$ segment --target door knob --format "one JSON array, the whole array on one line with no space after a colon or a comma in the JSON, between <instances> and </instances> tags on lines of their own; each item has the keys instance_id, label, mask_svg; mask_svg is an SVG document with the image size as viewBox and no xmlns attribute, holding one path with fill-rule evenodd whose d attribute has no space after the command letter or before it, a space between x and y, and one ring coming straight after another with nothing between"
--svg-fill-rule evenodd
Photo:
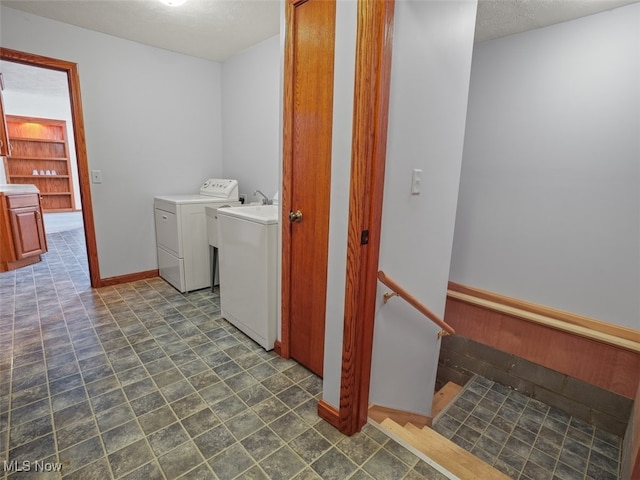
<instances>
[{"instance_id":1,"label":"door knob","mask_svg":"<svg viewBox=\"0 0 640 480\"><path fill-rule=\"evenodd\" d=\"M294 211L296 212L292 211L289 214L289 219L291 222L295 222L297 223L301 221L302 219L302 212L299 210Z\"/></svg>"}]
</instances>

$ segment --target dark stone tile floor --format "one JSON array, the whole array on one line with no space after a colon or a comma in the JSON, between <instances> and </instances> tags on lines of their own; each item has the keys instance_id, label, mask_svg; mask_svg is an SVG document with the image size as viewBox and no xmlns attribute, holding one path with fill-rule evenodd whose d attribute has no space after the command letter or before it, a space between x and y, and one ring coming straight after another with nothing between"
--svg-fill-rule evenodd
<instances>
[{"instance_id":1,"label":"dark stone tile floor","mask_svg":"<svg viewBox=\"0 0 640 480\"><path fill-rule=\"evenodd\" d=\"M49 251L39 264L0 274L0 480L29 479L236 479L440 479L445 478L428 464L370 425L352 437L346 437L316 415L323 382L298 364L265 351L220 316L219 296L207 290L182 295L159 278L95 290L90 289L82 229L48 234Z\"/></svg>"},{"instance_id":2,"label":"dark stone tile floor","mask_svg":"<svg viewBox=\"0 0 640 480\"><path fill-rule=\"evenodd\" d=\"M455 401L435 419L434 429L471 453L516 480L618 480L619 474L622 439L532 398L480 376L475 376L467 384Z\"/></svg>"}]
</instances>

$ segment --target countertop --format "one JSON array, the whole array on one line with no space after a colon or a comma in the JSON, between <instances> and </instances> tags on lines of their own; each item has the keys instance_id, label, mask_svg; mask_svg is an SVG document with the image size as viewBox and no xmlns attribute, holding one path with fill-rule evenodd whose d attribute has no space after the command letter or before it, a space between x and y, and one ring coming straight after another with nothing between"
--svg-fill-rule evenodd
<instances>
[{"instance_id":1,"label":"countertop","mask_svg":"<svg viewBox=\"0 0 640 480\"><path fill-rule=\"evenodd\" d=\"M3 194L7 195L12 194L20 194L39 193L39 191L35 185L29 184L0 184L0 194Z\"/></svg>"}]
</instances>

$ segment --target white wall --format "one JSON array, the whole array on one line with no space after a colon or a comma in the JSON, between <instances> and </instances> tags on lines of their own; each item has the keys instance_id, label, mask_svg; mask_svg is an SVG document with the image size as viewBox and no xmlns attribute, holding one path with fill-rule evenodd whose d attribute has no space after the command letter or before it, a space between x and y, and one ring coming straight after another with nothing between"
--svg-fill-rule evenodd
<instances>
[{"instance_id":1,"label":"white wall","mask_svg":"<svg viewBox=\"0 0 640 480\"><path fill-rule=\"evenodd\" d=\"M462 156L476 9L476 1L420 2L422 1L396 1L390 100L389 124L380 258L379 268L442 318L444 312ZM430 413L439 353L438 327L402 300L395 297L383 305L382 296L388 289L379 283L372 363L370 402L394 408L425 414ZM414 196L410 192L413 168L422 169L422 193Z\"/></svg>"},{"instance_id":2,"label":"white wall","mask_svg":"<svg viewBox=\"0 0 640 480\"><path fill-rule=\"evenodd\" d=\"M46 118L52 119L63 120L66 122L67 132L67 136L75 205L76 210L81 210L81 205L75 144L69 96L57 96L38 94L32 94L8 89L3 92L3 96L5 109L5 114ZM65 73L59 73L65 83L67 79Z\"/></svg>"},{"instance_id":3,"label":"white wall","mask_svg":"<svg viewBox=\"0 0 640 480\"><path fill-rule=\"evenodd\" d=\"M256 190L260 190L270 198L281 189L282 129L281 111L282 107L282 60L283 38L278 34L226 60L222 65L222 101L223 177L238 179L240 195L245 195L248 203L261 201L261 197L252 195ZM277 338L281 339L281 230L278 234L277 277ZM281 6L282 25L284 23L284 2Z\"/></svg>"},{"instance_id":4,"label":"white wall","mask_svg":"<svg viewBox=\"0 0 640 480\"><path fill-rule=\"evenodd\" d=\"M357 27L357 2L345 1L338 1L336 7L336 21L334 67L334 85L331 175L331 191L326 303L325 326L325 347L323 369L323 399L335 408L339 406L342 359L346 273L347 237L351 156L355 61L355 51Z\"/></svg>"},{"instance_id":5,"label":"white wall","mask_svg":"<svg viewBox=\"0 0 640 480\"><path fill-rule=\"evenodd\" d=\"M640 4L636 4L550 27L479 44L474 51L466 138L450 280L640 330L640 175Z\"/></svg>"},{"instance_id":6,"label":"white wall","mask_svg":"<svg viewBox=\"0 0 640 480\"><path fill-rule=\"evenodd\" d=\"M1 6L0 21L3 47L56 58L77 63L79 68L86 133L89 168L102 170L103 184L92 184L92 197L101 274L103 278L149 270L157 268L153 211L153 197L159 194L196 193L204 179L222 175L220 64L155 48L10 9Z\"/></svg>"},{"instance_id":7,"label":"white wall","mask_svg":"<svg viewBox=\"0 0 640 480\"><path fill-rule=\"evenodd\" d=\"M222 65L222 102L223 176L238 179L240 192L247 195L247 202L261 201L261 197L252 195L258 189L270 197L279 189L279 171L281 130L279 116L281 97L280 54L280 36L276 35L225 61Z\"/></svg>"}]
</instances>

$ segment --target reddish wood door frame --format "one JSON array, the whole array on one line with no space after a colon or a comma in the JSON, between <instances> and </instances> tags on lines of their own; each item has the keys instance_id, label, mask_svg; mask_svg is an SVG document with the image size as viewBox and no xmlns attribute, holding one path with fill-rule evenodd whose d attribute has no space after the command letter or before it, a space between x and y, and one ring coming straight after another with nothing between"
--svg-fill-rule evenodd
<instances>
[{"instance_id":1,"label":"reddish wood door frame","mask_svg":"<svg viewBox=\"0 0 640 480\"><path fill-rule=\"evenodd\" d=\"M358 0L358 27L356 49L356 68L348 236L342 364L339 415L339 430L348 435L352 435L361 429L367 421L378 265L386 156L387 128L395 1L391 0L377 2ZM362 245L362 235L368 230L368 244Z\"/></svg>"},{"instance_id":2,"label":"reddish wood door frame","mask_svg":"<svg viewBox=\"0 0 640 480\"><path fill-rule=\"evenodd\" d=\"M90 181L81 96L80 91L80 83L77 64L61 60L8 49L0 47L0 59L31 66L55 70L63 72L67 75L74 132L80 191L89 271L91 286L95 288L101 286L92 204L91 198Z\"/></svg>"}]
</instances>

